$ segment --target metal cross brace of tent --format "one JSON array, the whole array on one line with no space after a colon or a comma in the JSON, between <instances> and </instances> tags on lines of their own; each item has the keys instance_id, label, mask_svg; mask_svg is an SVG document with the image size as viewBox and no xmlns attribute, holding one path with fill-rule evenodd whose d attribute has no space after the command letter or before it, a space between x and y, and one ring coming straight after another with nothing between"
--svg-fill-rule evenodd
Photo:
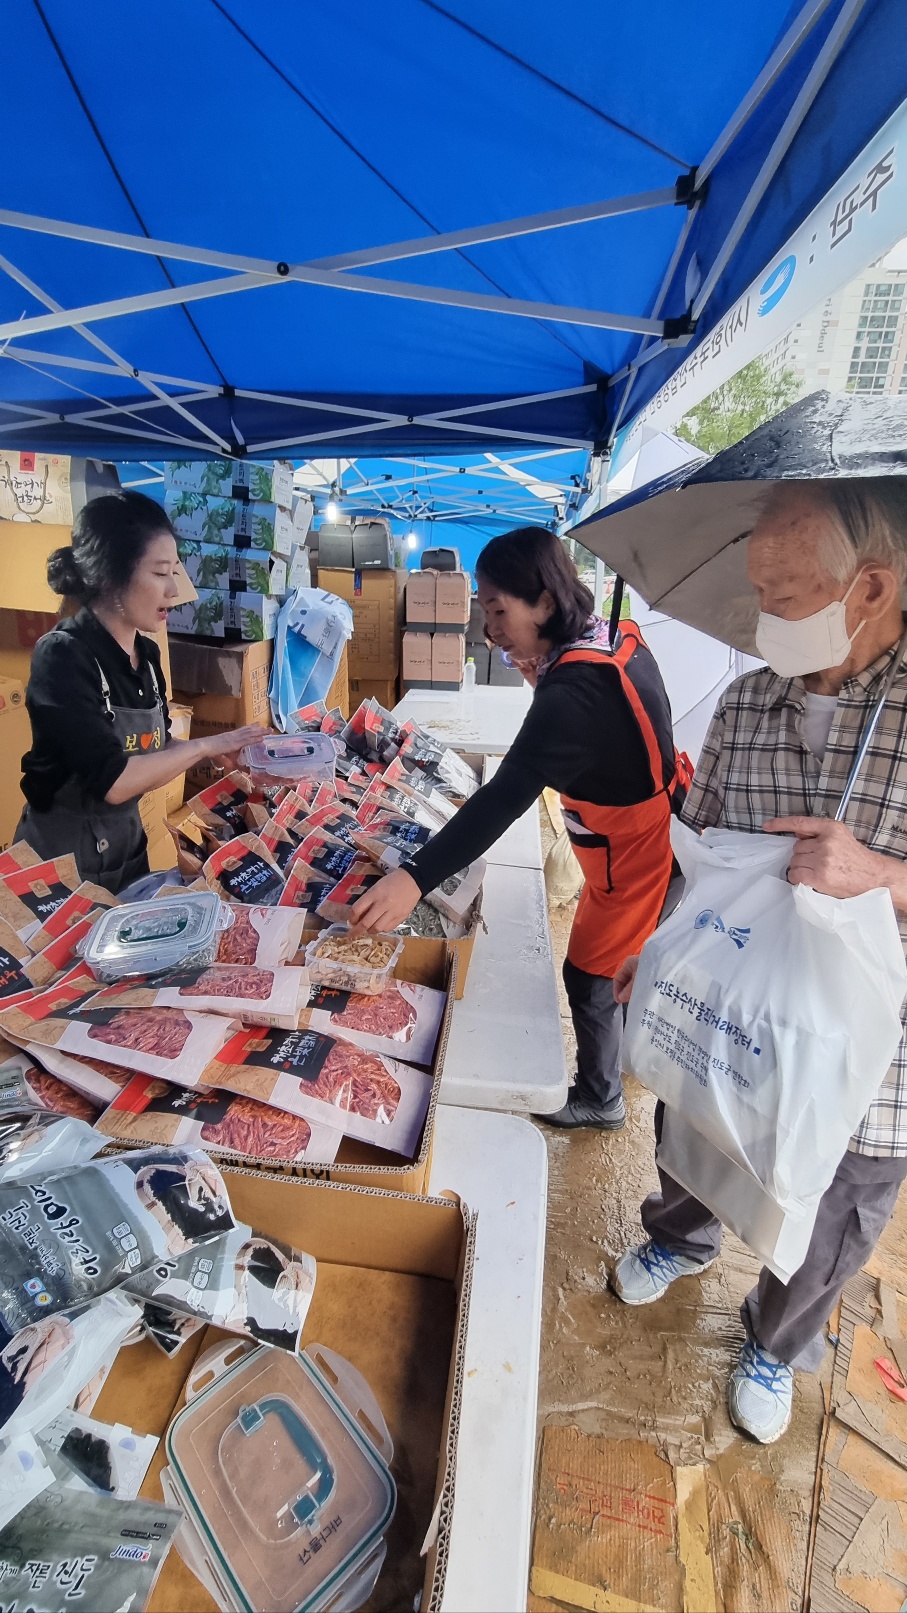
<instances>
[{"instance_id":1,"label":"metal cross brace of tent","mask_svg":"<svg viewBox=\"0 0 907 1613\"><path fill-rule=\"evenodd\" d=\"M49 311L0 324L0 356L44 374L59 368L132 378L150 395L147 401L118 404L97 396L57 375L52 378L99 407L66 413L1 403L2 412L25 417L4 426L5 435L72 418L99 431L151 440L167 448L257 454L298 449L414 424L448 432L587 450L588 441L480 424L476 417L599 390L596 383L435 411L415 416L237 388L226 389L229 396L341 416L339 427L247 444L237 432L232 444L201 419L190 406L226 395L222 387L137 369L87 327L117 317L285 284L305 284L521 318L635 333L644 338L635 359L605 383L609 388L625 382L609 440L619 427L637 369L670 346L688 344L711 294L867 0L845 0L723 242L683 317L662 318L661 310L697 212L705 200L708 177L832 1L807 0L704 161L670 187L290 264L0 209L0 225L164 259L206 266L222 272L215 278L66 309L2 256L0 268ZM651 315L622 314L388 279L353 271L394 262L578 225L643 210L679 205L688 210ZM13 345L15 341L62 329L74 329L108 361L101 363ZM147 420L149 413L173 409L196 435L191 436Z\"/></svg>"}]
</instances>

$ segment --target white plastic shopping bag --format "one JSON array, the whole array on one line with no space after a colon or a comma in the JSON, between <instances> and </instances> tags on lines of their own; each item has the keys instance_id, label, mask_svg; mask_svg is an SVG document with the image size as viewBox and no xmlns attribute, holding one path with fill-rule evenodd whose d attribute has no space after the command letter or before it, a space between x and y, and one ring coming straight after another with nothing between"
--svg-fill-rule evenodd
<instances>
[{"instance_id":1,"label":"white plastic shopping bag","mask_svg":"<svg viewBox=\"0 0 907 1613\"><path fill-rule=\"evenodd\" d=\"M900 1007L907 991L907 969L890 895L882 889L842 901L787 882L785 875L793 844L791 838L712 829L698 835L673 819L672 843L687 883L683 901L643 948L628 1014L624 1048L624 1067L665 1101L668 1111L659 1162L747 1242L784 1281L802 1263L820 1197L830 1183L848 1142L882 1083L901 1037Z\"/></svg>"}]
</instances>

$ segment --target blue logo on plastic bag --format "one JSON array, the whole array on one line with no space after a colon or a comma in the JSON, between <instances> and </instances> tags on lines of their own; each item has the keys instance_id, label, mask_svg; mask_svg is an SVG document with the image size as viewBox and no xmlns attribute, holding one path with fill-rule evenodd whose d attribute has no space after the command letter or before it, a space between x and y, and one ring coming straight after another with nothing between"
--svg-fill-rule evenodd
<instances>
[{"instance_id":1,"label":"blue logo on plastic bag","mask_svg":"<svg viewBox=\"0 0 907 1613\"><path fill-rule=\"evenodd\" d=\"M739 950L745 946L750 937L751 932L750 927L726 926L720 916L710 909L704 909L694 919L694 928L698 930L710 927L718 934L727 934Z\"/></svg>"},{"instance_id":2,"label":"blue logo on plastic bag","mask_svg":"<svg viewBox=\"0 0 907 1613\"><path fill-rule=\"evenodd\" d=\"M796 256L792 254L782 260L771 272L760 287L760 294L763 299L760 303L757 310L759 317L763 317L777 305L786 293L793 279L797 263Z\"/></svg>"}]
</instances>

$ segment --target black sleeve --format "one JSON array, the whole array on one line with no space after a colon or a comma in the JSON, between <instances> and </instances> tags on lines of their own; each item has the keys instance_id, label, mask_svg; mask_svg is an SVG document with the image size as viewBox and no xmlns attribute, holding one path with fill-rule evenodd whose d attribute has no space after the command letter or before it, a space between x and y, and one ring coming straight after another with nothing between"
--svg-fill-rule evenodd
<instances>
[{"instance_id":1,"label":"black sleeve","mask_svg":"<svg viewBox=\"0 0 907 1613\"><path fill-rule=\"evenodd\" d=\"M627 805L647 799L654 790L651 769L639 726L623 692L617 672L609 666L575 664L550 672L536 692L521 729L494 778L474 795L447 825L406 865L423 892L434 889L446 878L483 854L548 786L571 797L604 805Z\"/></svg>"},{"instance_id":2,"label":"black sleeve","mask_svg":"<svg viewBox=\"0 0 907 1613\"><path fill-rule=\"evenodd\" d=\"M102 801L123 771L128 760L104 706L98 666L91 653L74 634L50 633L34 649L27 689L27 704L34 732L58 755L68 774L74 774L96 798Z\"/></svg>"}]
</instances>

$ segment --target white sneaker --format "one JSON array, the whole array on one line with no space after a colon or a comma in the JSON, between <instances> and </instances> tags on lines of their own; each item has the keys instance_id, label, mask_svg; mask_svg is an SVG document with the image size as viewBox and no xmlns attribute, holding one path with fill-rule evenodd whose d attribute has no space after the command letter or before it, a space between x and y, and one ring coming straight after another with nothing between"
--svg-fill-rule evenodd
<instances>
[{"instance_id":1,"label":"white sneaker","mask_svg":"<svg viewBox=\"0 0 907 1613\"><path fill-rule=\"evenodd\" d=\"M703 1273L714 1261L699 1262L669 1252L651 1238L638 1247L627 1251L616 1266L612 1278L612 1284L618 1296L628 1305L641 1305L653 1302L663 1295L673 1281L682 1276Z\"/></svg>"},{"instance_id":2,"label":"white sneaker","mask_svg":"<svg viewBox=\"0 0 907 1613\"><path fill-rule=\"evenodd\" d=\"M785 1432L791 1419L793 1390L793 1369L749 1339L741 1351L739 1361L728 1383L728 1407L730 1416L735 1425L761 1443L773 1443Z\"/></svg>"}]
</instances>

